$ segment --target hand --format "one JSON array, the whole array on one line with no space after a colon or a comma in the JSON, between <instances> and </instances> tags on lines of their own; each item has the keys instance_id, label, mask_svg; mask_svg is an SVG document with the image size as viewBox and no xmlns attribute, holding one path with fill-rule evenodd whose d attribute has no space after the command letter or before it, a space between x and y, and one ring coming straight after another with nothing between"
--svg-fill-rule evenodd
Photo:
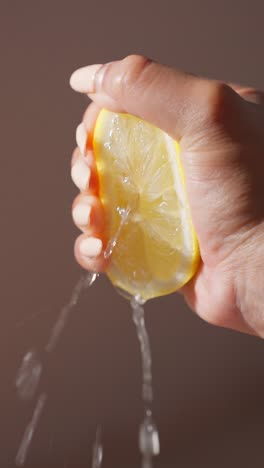
<instances>
[{"instance_id":1,"label":"hand","mask_svg":"<svg viewBox=\"0 0 264 468\"><path fill-rule=\"evenodd\" d=\"M114 111L133 114L159 127L180 143L182 164L184 169L187 191L194 225L199 241L202 261L198 273L182 290L187 302L200 317L213 324L264 336L264 290L262 283L264 276L264 112L263 94L253 89L201 78L166 67L139 56L129 56L123 60L104 65L95 65L78 70L71 76L71 86L76 90L87 94L93 102L85 113L82 126L78 128L77 137L80 148L74 152L72 178L82 191L73 204L73 218L84 233L76 242L75 255L80 264L87 269L103 269L103 212L96 190L96 172L92 153L86 141L87 135L93 128L99 109L104 107Z\"/></svg>"}]
</instances>

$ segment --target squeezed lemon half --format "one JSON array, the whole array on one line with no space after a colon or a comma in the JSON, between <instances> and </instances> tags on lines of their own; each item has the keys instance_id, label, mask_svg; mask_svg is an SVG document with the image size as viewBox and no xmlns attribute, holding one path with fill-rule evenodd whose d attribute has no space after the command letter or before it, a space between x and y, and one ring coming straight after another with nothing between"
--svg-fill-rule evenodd
<instances>
[{"instance_id":1,"label":"squeezed lemon half","mask_svg":"<svg viewBox=\"0 0 264 468\"><path fill-rule=\"evenodd\" d=\"M129 114L115 113L103 109L97 119L93 137L93 145L99 181L99 195L105 210L106 224L106 235L109 240L108 251L110 258L106 273L114 285L134 296L138 295L145 300L174 292L190 280L197 270L199 259L199 247L193 227L184 184L184 178L179 155L179 145L167 134L149 123Z\"/></svg>"}]
</instances>

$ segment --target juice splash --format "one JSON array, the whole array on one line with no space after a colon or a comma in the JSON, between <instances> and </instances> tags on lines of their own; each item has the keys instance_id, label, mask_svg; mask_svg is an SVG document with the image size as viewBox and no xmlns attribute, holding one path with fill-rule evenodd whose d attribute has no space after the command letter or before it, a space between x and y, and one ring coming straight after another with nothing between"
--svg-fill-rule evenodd
<instances>
[{"instance_id":1,"label":"juice splash","mask_svg":"<svg viewBox=\"0 0 264 468\"><path fill-rule=\"evenodd\" d=\"M145 322L144 308L143 306L146 301L141 298L140 295L132 296L120 289L117 291L130 301L132 316L135 326L140 346L142 366L142 399L144 407L144 415L143 420L139 428L139 435L138 437L139 449L142 455L142 468L152 468L152 458L160 453L160 446L158 430L152 415L153 390L152 383L152 360L150 344ZM73 290L69 301L62 309L57 320L52 329L47 343L41 356L35 350L31 350L26 353L17 374L16 381L18 396L25 401L34 397L38 388L44 365L46 359L55 349L71 313L76 306L83 290L89 288L94 282L99 275L95 272L89 272L78 281ZM32 418L25 430L16 458L16 462L17 466L24 466L32 441L35 432L42 413L47 400L47 394L42 392L37 401ZM116 207L120 217L120 222L115 233L108 242L104 255L106 259L110 259L118 243L119 238L131 215L133 215L133 210L129 206L125 208ZM93 449L92 468L101 468L103 457L103 446L100 425L96 433L96 438Z\"/></svg>"},{"instance_id":2,"label":"juice splash","mask_svg":"<svg viewBox=\"0 0 264 468\"><path fill-rule=\"evenodd\" d=\"M38 388L44 365L43 364L48 356L54 351L65 326L69 318L70 314L76 306L81 295L82 291L92 286L98 275L94 272L90 272L80 278L73 290L70 299L60 312L58 318L53 327L41 358L36 351L32 350L28 351L23 358L21 365L17 373L15 384L17 389L17 393L20 399L25 400L32 399L35 395ZM17 466L24 466L30 446L40 418L47 400L47 393L41 393L37 400L31 421L26 428L19 447L15 461Z\"/></svg>"},{"instance_id":3,"label":"juice splash","mask_svg":"<svg viewBox=\"0 0 264 468\"><path fill-rule=\"evenodd\" d=\"M152 361L150 344L145 322L144 309L143 305L146 302L138 296L133 297L121 292L130 302L132 312L132 316L140 345L142 365L142 398L144 406L144 414L143 421L139 428L139 449L142 455L142 468L152 468L152 457L159 454L160 448L158 430L152 415L153 390L152 385ZM31 350L26 353L19 368L16 379L16 387L19 398L23 400L29 400L34 397L38 388L46 359L55 349L60 337L72 311L77 304L83 290L88 288L93 284L97 277L97 273L90 273L80 278L73 290L69 301L62 309L57 320L52 329L47 343L42 354L38 353L34 350ZM43 391L38 397L32 417L25 430L16 457L16 465L21 467L25 464L32 441L33 437L47 401L47 394ZM93 449L92 468L101 468L103 459L103 448L101 430L99 425L96 432L96 438ZM118 241L118 237L122 228L127 221L130 211L128 208L122 212L123 217L118 231L114 237L109 241L106 251L106 256L110 257Z\"/></svg>"}]
</instances>

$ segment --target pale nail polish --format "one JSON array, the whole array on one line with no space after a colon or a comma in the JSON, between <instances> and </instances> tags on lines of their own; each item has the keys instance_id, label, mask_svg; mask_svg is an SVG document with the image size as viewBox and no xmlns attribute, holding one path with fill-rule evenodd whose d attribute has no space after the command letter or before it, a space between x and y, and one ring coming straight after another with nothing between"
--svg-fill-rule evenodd
<instances>
[{"instance_id":1,"label":"pale nail polish","mask_svg":"<svg viewBox=\"0 0 264 468\"><path fill-rule=\"evenodd\" d=\"M89 93L95 92L95 76L98 71L102 68L102 64L95 64L97 65L92 65L84 67L81 68L75 71L71 76L70 81L70 85L72 89L78 92Z\"/></svg>"},{"instance_id":2,"label":"pale nail polish","mask_svg":"<svg viewBox=\"0 0 264 468\"><path fill-rule=\"evenodd\" d=\"M80 242L80 246L79 247L81 255L89 257L96 257L100 255L101 254L103 245L101 239L90 237L91 238L84 239Z\"/></svg>"},{"instance_id":3,"label":"pale nail polish","mask_svg":"<svg viewBox=\"0 0 264 468\"><path fill-rule=\"evenodd\" d=\"M72 213L73 217L74 220L77 225L80 226L84 227L90 224L90 218L91 210L91 206L87 204L82 203L78 203L74 208Z\"/></svg>"},{"instance_id":4,"label":"pale nail polish","mask_svg":"<svg viewBox=\"0 0 264 468\"><path fill-rule=\"evenodd\" d=\"M79 148L81 152L81 154L85 156L86 151L87 135L87 131L84 124L82 123L80 124L79 124L76 130L76 141Z\"/></svg>"},{"instance_id":5,"label":"pale nail polish","mask_svg":"<svg viewBox=\"0 0 264 468\"><path fill-rule=\"evenodd\" d=\"M71 176L73 181L78 188L82 191L86 191L88 187L90 178L90 169L85 162L79 159L76 162L72 167L71 172Z\"/></svg>"}]
</instances>

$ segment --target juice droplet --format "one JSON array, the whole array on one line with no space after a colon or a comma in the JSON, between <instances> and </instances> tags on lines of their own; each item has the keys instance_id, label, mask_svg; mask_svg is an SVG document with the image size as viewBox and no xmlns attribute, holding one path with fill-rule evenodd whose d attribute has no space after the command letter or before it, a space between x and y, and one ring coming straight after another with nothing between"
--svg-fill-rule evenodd
<instances>
[{"instance_id":1,"label":"juice droplet","mask_svg":"<svg viewBox=\"0 0 264 468\"><path fill-rule=\"evenodd\" d=\"M18 450L15 462L17 466L23 466L26 460L27 454L31 444L34 433L45 405L47 399L46 394L42 393L40 396L35 407L32 418L25 430L20 446Z\"/></svg>"},{"instance_id":2,"label":"juice droplet","mask_svg":"<svg viewBox=\"0 0 264 468\"><path fill-rule=\"evenodd\" d=\"M121 233L124 225L125 225L127 221L131 211L130 207L125 208L117 207L117 212L119 213L120 217L120 222L119 224L116 232L108 242L106 248L104 252L104 258L107 259L111 256L116 246Z\"/></svg>"},{"instance_id":3,"label":"juice droplet","mask_svg":"<svg viewBox=\"0 0 264 468\"><path fill-rule=\"evenodd\" d=\"M96 435L96 439L93 447L93 451L92 468L100 468L102 464L103 456L102 434L101 426L98 426L97 428Z\"/></svg>"},{"instance_id":4,"label":"juice droplet","mask_svg":"<svg viewBox=\"0 0 264 468\"><path fill-rule=\"evenodd\" d=\"M160 446L158 430L150 411L148 411L145 417L143 422L140 427L139 436L139 447L142 454L148 456L157 456L160 452Z\"/></svg>"},{"instance_id":5,"label":"juice droplet","mask_svg":"<svg viewBox=\"0 0 264 468\"><path fill-rule=\"evenodd\" d=\"M43 367L34 350L29 350L25 355L23 359L20 367L17 374L16 380L15 382L19 398L23 400L27 400L31 399L34 395L38 386L40 378L42 373Z\"/></svg>"}]
</instances>

